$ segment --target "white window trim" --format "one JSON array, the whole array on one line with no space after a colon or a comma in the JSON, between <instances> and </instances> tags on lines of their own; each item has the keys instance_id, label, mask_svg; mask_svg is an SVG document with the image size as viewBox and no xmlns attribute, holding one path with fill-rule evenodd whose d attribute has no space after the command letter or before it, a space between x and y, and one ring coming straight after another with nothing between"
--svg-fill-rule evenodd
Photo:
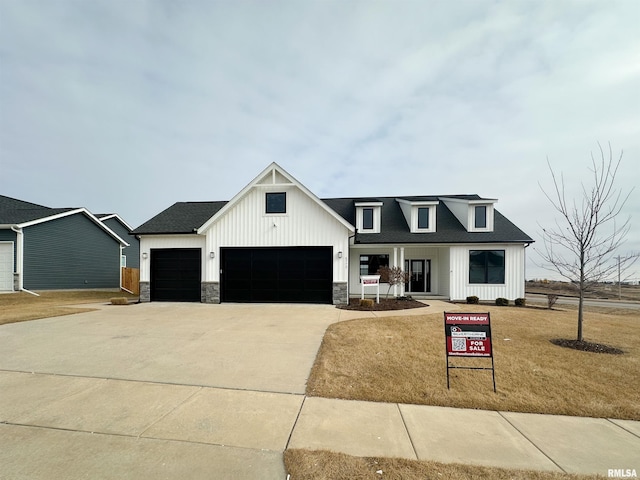
<instances>
[{"instance_id":1,"label":"white window trim","mask_svg":"<svg viewBox=\"0 0 640 480\"><path fill-rule=\"evenodd\" d=\"M469 207L469 212L468 223L469 227L468 232L492 232L494 229L494 207L493 203L479 202L470 202ZM486 206L486 227L480 228L475 227L475 206Z\"/></svg>"},{"instance_id":2,"label":"white window trim","mask_svg":"<svg viewBox=\"0 0 640 480\"><path fill-rule=\"evenodd\" d=\"M381 219L381 208L383 204L382 202L355 202L356 210L356 226L358 233L366 234L373 233L380 233ZM363 210L366 208L373 208L373 229L363 229Z\"/></svg>"},{"instance_id":3,"label":"white window trim","mask_svg":"<svg viewBox=\"0 0 640 480\"><path fill-rule=\"evenodd\" d=\"M288 216L290 207L289 202L289 196L287 190L272 190L263 192L263 217L284 217ZM273 193L277 194L281 193L285 194L285 212L281 212L271 213L267 212L267 193Z\"/></svg>"},{"instance_id":4,"label":"white window trim","mask_svg":"<svg viewBox=\"0 0 640 480\"><path fill-rule=\"evenodd\" d=\"M402 199L395 199L400 203L411 233L432 233L436 232L437 221L436 212L439 201L410 201ZM418 208L425 207L429 208L429 228L418 228ZM409 218L406 218L407 213L405 209L406 207L410 208Z\"/></svg>"}]
</instances>

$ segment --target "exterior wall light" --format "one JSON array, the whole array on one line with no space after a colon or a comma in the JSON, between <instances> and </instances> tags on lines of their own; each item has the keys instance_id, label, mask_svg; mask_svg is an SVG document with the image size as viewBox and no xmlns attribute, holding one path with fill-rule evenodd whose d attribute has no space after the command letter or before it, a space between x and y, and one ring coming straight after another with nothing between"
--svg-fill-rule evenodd
<instances>
[{"instance_id":1,"label":"exterior wall light","mask_svg":"<svg viewBox=\"0 0 640 480\"><path fill-rule=\"evenodd\" d=\"M142 258L145 259L149 258L148 257L148 256L147 252L143 252L142 254Z\"/></svg>"},{"instance_id":2,"label":"exterior wall light","mask_svg":"<svg viewBox=\"0 0 640 480\"><path fill-rule=\"evenodd\" d=\"M211 256L209 257L213 259L214 257L215 259L215 252L213 251L211 251L209 255Z\"/></svg>"},{"instance_id":3,"label":"exterior wall light","mask_svg":"<svg viewBox=\"0 0 640 480\"><path fill-rule=\"evenodd\" d=\"M338 258L342 258L343 257L343 253L344 252L340 251L338 253Z\"/></svg>"}]
</instances>

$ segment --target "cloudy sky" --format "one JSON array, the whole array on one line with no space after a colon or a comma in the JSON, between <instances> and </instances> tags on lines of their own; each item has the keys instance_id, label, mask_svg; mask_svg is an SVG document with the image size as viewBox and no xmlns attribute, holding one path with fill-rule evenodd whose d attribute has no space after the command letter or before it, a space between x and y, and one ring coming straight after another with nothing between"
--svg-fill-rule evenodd
<instances>
[{"instance_id":1,"label":"cloudy sky","mask_svg":"<svg viewBox=\"0 0 640 480\"><path fill-rule=\"evenodd\" d=\"M499 200L497 208L541 244L540 225L552 226L555 216L540 187L553 188L546 161L565 176L569 193L578 193L580 180L589 181L590 154L610 142L616 157L625 150L617 185L626 192L640 184L640 4L637 0L568 1L564 0L509 1L459 0L339 1L79 0L0 0L0 194L53 207L85 207L95 213L116 212L135 227L177 201L228 200L274 160L320 197L418 195L474 193ZM640 188L633 192L622 215L633 224L621 253L640 250ZM530 248L527 278L554 276L534 265L535 252Z\"/></svg>"}]
</instances>

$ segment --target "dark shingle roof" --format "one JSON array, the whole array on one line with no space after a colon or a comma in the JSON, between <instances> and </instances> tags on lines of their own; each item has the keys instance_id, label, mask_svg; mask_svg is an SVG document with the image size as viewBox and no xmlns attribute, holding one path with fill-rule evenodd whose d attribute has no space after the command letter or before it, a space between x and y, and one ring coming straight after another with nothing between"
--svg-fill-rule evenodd
<instances>
[{"instance_id":1,"label":"dark shingle roof","mask_svg":"<svg viewBox=\"0 0 640 480\"><path fill-rule=\"evenodd\" d=\"M52 216L61 213L73 210L72 208L51 208L1 195L0 196L0 224L10 225L24 223Z\"/></svg>"},{"instance_id":2,"label":"dark shingle roof","mask_svg":"<svg viewBox=\"0 0 640 480\"><path fill-rule=\"evenodd\" d=\"M228 201L217 201L215 202L178 202L160 213L138 227L131 233L135 234L177 234L192 233L200 227L225 205Z\"/></svg>"},{"instance_id":3,"label":"dark shingle roof","mask_svg":"<svg viewBox=\"0 0 640 480\"><path fill-rule=\"evenodd\" d=\"M381 233L373 234L358 233L355 238L357 243L366 244L395 243L464 243L519 242L530 243L532 239L496 210L494 210L494 232L468 232L441 200L438 204L436 214L436 233L411 233L399 204L395 199L400 198L410 201L438 201L442 196L406 196L399 197L335 198L321 200L350 224L355 226L355 202L382 202L381 221ZM179 234L192 233L200 227L225 205L226 201L216 202L178 202L157 215L134 230L133 234ZM447 197L468 200L482 200L478 195L448 195Z\"/></svg>"},{"instance_id":4,"label":"dark shingle roof","mask_svg":"<svg viewBox=\"0 0 640 480\"><path fill-rule=\"evenodd\" d=\"M437 201L444 196L406 196L402 197L380 197L364 199L351 199L343 198L322 200L350 223L355 226L355 203L370 201L382 202L380 233L357 234L355 238L356 243L365 244L394 243L451 243L532 242L531 238L496 210L494 210L494 232L468 232L442 201L437 205L436 216L436 231L431 233L411 233L409 227L399 204L395 199L399 198L413 202L422 201ZM483 200L477 195L449 195L445 197L467 200Z\"/></svg>"}]
</instances>

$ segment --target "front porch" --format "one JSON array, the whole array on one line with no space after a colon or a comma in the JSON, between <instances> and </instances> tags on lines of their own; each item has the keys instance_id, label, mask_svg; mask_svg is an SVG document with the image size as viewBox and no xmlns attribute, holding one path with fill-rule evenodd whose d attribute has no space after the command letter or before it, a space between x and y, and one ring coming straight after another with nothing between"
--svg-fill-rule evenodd
<instances>
[{"instance_id":1,"label":"front porch","mask_svg":"<svg viewBox=\"0 0 640 480\"><path fill-rule=\"evenodd\" d=\"M375 275L381 266L398 267L410 274L409 282L392 287L389 296L409 296L421 300L428 299L449 300L449 247L438 247L419 245L394 246L386 245L351 245L349 264L349 297L356 297L361 295L360 275ZM380 284L380 295L386 295L388 288L388 284ZM365 293L370 297L371 291Z\"/></svg>"}]
</instances>

